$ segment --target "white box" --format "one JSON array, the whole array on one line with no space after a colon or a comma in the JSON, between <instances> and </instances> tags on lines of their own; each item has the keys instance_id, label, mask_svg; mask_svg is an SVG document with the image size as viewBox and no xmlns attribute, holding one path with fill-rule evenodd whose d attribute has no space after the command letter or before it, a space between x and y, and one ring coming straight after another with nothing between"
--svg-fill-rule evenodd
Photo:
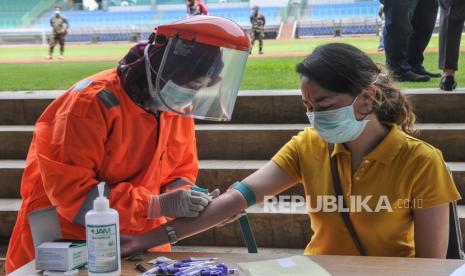
<instances>
[{"instance_id":1,"label":"white box","mask_svg":"<svg viewBox=\"0 0 465 276\"><path fill-rule=\"evenodd\" d=\"M37 270L43 270L66 271L80 267L86 264L87 260L87 249L85 241L69 240L63 240L56 210L56 207L49 207L29 213L28 217L35 249L35 261Z\"/></svg>"}]
</instances>

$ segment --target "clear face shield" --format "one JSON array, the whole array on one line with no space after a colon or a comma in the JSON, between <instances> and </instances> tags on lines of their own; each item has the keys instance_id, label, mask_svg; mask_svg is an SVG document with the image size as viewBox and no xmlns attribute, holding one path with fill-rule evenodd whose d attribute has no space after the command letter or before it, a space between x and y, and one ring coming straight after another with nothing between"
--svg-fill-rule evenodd
<instances>
[{"instance_id":1,"label":"clear face shield","mask_svg":"<svg viewBox=\"0 0 465 276\"><path fill-rule=\"evenodd\" d=\"M181 115L199 119L222 121L230 121L248 56L248 52L205 44L173 37L168 40L158 72L154 70L148 57L148 45L144 52L149 89L152 100L159 106L159 110L171 111ZM156 74L155 84L150 81L152 73Z\"/></svg>"}]
</instances>

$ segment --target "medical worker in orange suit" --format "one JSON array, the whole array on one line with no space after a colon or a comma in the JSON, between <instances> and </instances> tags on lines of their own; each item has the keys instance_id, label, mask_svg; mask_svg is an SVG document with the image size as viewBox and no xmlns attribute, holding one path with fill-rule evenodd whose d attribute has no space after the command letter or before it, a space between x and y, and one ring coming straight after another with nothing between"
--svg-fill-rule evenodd
<instances>
[{"instance_id":1,"label":"medical worker in orange suit","mask_svg":"<svg viewBox=\"0 0 465 276\"><path fill-rule=\"evenodd\" d=\"M84 217L97 195L97 183L104 182L111 207L119 212L121 233L134 235L141 234L163 225L169 218L196 217L220 191L215 191L209 196L191 189L196 181L198 170L198 162L193 118L223 121L230 120L250 46L247 34L235 23L227 19L210 16L189 18L159 27L146 44L135 45L119 63L118 67L101 72L80 81L51 103L37 121L21 184L22 203L8 248L5 272L10 273L34 259L34 247L27 216L32 211L56 205L64 239L85 239ZM170 245L166 244L156 249L160 251L170 251Z\"/></svg>"}]
</instances>

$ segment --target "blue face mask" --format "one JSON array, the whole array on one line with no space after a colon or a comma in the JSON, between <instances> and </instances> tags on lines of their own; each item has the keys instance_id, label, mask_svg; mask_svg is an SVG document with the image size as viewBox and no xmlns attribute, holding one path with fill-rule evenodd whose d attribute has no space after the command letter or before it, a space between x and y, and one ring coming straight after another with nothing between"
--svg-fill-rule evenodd
<instances>
[{"instance_id":1,"label":"blue face mask","mask_svg":"<svg viewBox=\"0 0 465 276\"><path fill-rule=\"evenodd\" d=\"M353 106L358 97L357 97L351 105L333 110L313 112L307 112L307 113L311 126L315 127L319 135L328 142L333 144L344 143L357 139L366 127L368 120L358 121L355 117Z\"/></svg>"},{"instance_id":2,"label":"blue face mask","mask_svg":"<svg viewBox=\"0 0 465 276\"><path fill-rule=\"evenodd\" d=\"M193 100L196 94L196 90L189 89L184 87L182 87L169 80L160 92L160 94L164 101L166 105L173 109L177 110L184 108L190 104Z\"/></svg>"}]
</instances>

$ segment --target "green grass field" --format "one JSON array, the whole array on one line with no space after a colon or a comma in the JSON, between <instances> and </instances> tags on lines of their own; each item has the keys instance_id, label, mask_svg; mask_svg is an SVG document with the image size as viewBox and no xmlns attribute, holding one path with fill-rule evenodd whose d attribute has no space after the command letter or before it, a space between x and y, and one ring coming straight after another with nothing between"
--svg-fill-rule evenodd
<instances>
[{"instance_id":1,"label":"green grass field","mask_svg":"<svg viewBox=\"0 0 465 276\"><path fill-rule=\"evenodd\" d=\"M34 63L0 64L0 91L33 90L66 89L72 84L85 77L105 69L116 67L116 62L55 62L53 63ZM241 89L297 89L299 85L299 79L294 67L303 57L277 57L273 58L249 58L241 86ZM322 39L287 41L265 41L265 52L278 54L293 53L310 53L316 46L330 42L342 42L352 44L366 51L372 51L377 49L378 38L354 38ZM69 46L66 50L66 58L104 57L117 59L125 54L131 45L93 45ZM44 58L47 52L47 48L43 46L30 46L32 47L0 48L0 60L24 58ZM438 53L426 53L424 65L428 70L437 71ZM426 83L402 83L401 86L407 88L417 88L438 87L439 78ZM377 62L384 63L384 53L374 53L369 55ZM457 80L461 86L465 86L465 74L457 74ZM437 37L433 37L429 48L437 48ZM465 60L462 56L459 68L465 68ZM461 41L465 48L465 38Z\"/></svg>"},{"instance_id":2,"label":"green grass field","mask_svg":"<svg viewBox=\"0 0 465 276\"><path fill-rule=\"evenodd\" d=\"M298 40L292 41L277 41L273 40L265 41L265 52L273 54L296 53L304 53L312 51L316 46L327 43L334 42L349 43L365 51L376 51L378 44L379 37L365 37L361 38L326 38ZM102 45L74 45L66 47L66 57L71 58L83 58L108 57L117 59L123 56L131 45L127 44L115 45ZM47 54L48 46L29 46L25 47L6 47L0 48L0 60L16 59L21 58L34 58L43 59ZM429 44L428 48L438 48L438 36L433 36ZM462 48L465 48L465 39L462 39ZM255 44L254 52L255 54L258 50Z\"/></svg>"}]
</instances>

